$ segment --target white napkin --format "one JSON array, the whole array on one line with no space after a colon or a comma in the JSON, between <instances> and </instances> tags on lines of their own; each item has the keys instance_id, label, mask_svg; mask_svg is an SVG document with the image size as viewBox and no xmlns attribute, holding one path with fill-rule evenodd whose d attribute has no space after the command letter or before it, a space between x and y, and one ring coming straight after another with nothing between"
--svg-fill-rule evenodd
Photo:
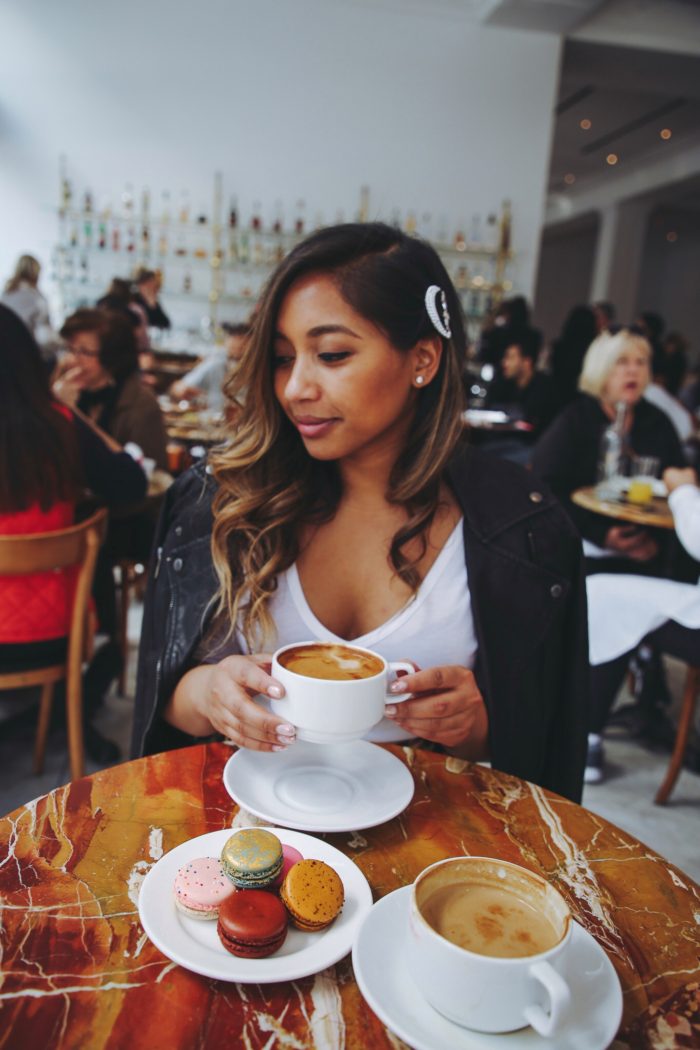
<instances>
[{"instance_id":1,"label":"white napkin","mask_svg":"<svg viewBox=\"0 0 700 1050\"><path fill-rule=\"evenodd\" d=\"M590 663L596 665L607 662L635 648L646 635L670 619L688 628L700 628L700 586L679 583L674 581L623 574L596 574L587 579Z\"/></svg>"}]
</instances>

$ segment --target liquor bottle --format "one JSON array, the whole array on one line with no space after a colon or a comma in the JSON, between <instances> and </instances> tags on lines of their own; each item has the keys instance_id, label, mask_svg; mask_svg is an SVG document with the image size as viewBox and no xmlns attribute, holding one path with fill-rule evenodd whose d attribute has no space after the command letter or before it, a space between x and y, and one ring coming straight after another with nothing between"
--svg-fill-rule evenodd
<instances>
[{"instance_id":1,"label":"liquor bottle","mask_svg":"<svg viewBox=\"0 0 700 1050\"><path fill-rule=\"evenodd\" d=\"M167 234L165 229L161 227L161 229L158 241L158 253L161 257L167 255Z\"/></svg>"},{"instance_id":2,"label":"liquor bottle","mask_svg":"<svg viewBox=\"0 0 700 1050\"><path fill-rule=\"evenodd\" d=\"M78 230L76 225L74 224L71 228L70 238L69 242L71 248L75 248L78 243Z\"/></svg>"},{"instance_id":3,"label":"liquor bottle","mask_svg":"<svg viewBox=\"0 0 700 1050\"><path fill-rule=\"evenodd\" d=\"M66 212L70 210L72 199L72 187L69 179L65 175L61 182L61 209Z\"/></svg>"},{"instance_id":4,"label":"liquor bottle","mask_svg":"<svg viewBox=\"0 0 700 1050\"><path fill-rule=\"evenodd\" d=\"M247 265L250 259L250 247L249 236L246 230L242 230L240 236L238 243L238 256L239 260L242 265Z\"/></svg>"},{"instance_id":5,"label":"liquor bottle","mask_svg":"<svg viewBox=\"0 0 700 1050\"><path fill-rule=\"evenodd\" d=\"M506 254L510 251L511 245L512 220L511 205L509 200L503 201L503 207L500 224L500 251Z\"/></svg>"},{"instance_id":6,"label":"liquor bottle","mask_svg":"<svg viewBox=\"0 0 700 1050\"><path fill-rule=\"evenodd\" d=\"M185 240L184 235L181 231L177 235L177 239L175 249L175 255L179 257L186 256L187 252L185 244Z\"/></svg>"},{"instance_id":7,"label":"liquor bottle","mask_svg":"<svg viewBox=\"0 0 700 1050\"><path fill-rule=\"evenodd\" d=\"M601 499L612 498L619 493L615 481L621 474L627 407L625 401L618 401L615 407L615 419L607 426L602 435L599 449L597 494Z\"/></svg>"},{"instance_id":8,"label":"liquor bottle","mask_svg":"<svg viewBox=\"0 0 700 1050\"><path fill-rule=\"evenodd\" d=\"M305 218L305 202L302 198L297 201L297 215L295 221L295 234L300 235L304 234Z\"/></svg>"},{"instance_id":9,"label":"liquor bottle","mask_svg":"<svg viewBox=\"0 0 700 1050\"><path fill-rule=\"evenodd\" d=\"M107 234L107 229L105 221L100 221L99 224L98 246L101 250L106 248Z\"/></svg>"},{"instance_id":10,"label":"liquor bottle","mask_svg":"<svg viewBox=\"0 0 700 1050\"><path fill-rule=\"evenodd\" d=\"M260 214L261 210L261 205L259 201L255 201L253 204L253 210L250 222L250 228L255 231L259 231L262 227L262 223Z\"/></svg>"},{"instance_id":11,"label":"liquor bottle","mask_svg":"<svg viewBox=\"0 0 700 1050\"><path fill-rule=\"evenodd\" d=\"M122 194L122 202L124 213L128 216L132 216L134 201L132 184L127 183Z\"/></svg>"},{"instance_id":12,"label":"liquor bottle","mask_svg":"<svg viewBox=\"0 0 700 1050\"><path fill-rule=\"evenodd\" d=\"M93 224L90 218L86 218L84 224L83 228L84 234L84 242L86 247L90 248L92 244Z\"/></svg>"},{"instance_id":13,"label":"liquor bottle","mask_svg":"<svg viewBox=\"0 0 700 1050\"><path fill-rule=\"evenodd\" d=\"M412 210L407 213L405 224L405 231L410 237L416 233L417 222L415 214Z\"/></svg>"},{"instance_id":14,"label":"liquor bottle","mask_svg":"<svg viewBox=\"0 0 700 1050\"><path fill-rule=\"evenodd\" d=\"M165 225L169 224L171 215L170 206L170 192L166 190L161 193L161 222Z\"/></svg>"},{"instance_id":15,"label":"liquor bottle","mask_svg":"<svg viewBox=\"0 0 700 1050\"><path fill-rule=\"evenodd\" d=\"M83 210L85 215L89 215L92 213L93 207L92 195L90 191L86 190L84 195L84 199Z\"/></svg>"},{"instance_id":16,"label":"liquor bottle","mask_svg":"<svg viewBox=\"0 0 700 1050\"><path fill-rule=\"evenodd\" d=\"M112 250L116 252L120 251L120 230L118 226L114 225L112 232Z\"/></svg>"},{"instance_id":17,"label":"liquor bottle","mask_svg":"<svg viewBox=\"0 0 700 1050\"><path fill-rule=\"evenodd\" d=\"M127 229L126 252L133 253L135 249L135 231L132 225Z\"/></svg>"},{"instance_id":18,"label":"liquor bottle","mask_svg":"<svg viewBox=\"0 0 700 1050\"><path fill-rule=\"evenodd\" d=\"M360 188L360 197L359 222L366 223L369 219L369 212L370 208L369 197L370 191L368 186L365 185Z\"/></svg>"},{"instance_id":19,"label":"liquor bottle","mask_svg":"<svg viewBox=\"0 0 700 1050\"><path fill-rule=\"evenodd\" d=\"M179 213L179 219L180 223L185 224L189 222L190 210L189 196L188 191L184 190L181 193Z\"/></svg>"},{"instance_id":20,"label":"liquor bottle","mask_svg":"<svg viewBox=\"0 0 700 1050\"><path fill-rule=\"evenodd\" d=\"M144 223L141 233L141 246L144 257L148 257L150 254L150 232L147 223Z\"/></svg>"},{"instance_id":21,"label":"liquor bottle","mask_svg":"<svg viewBox=\"0 0 700 1050\"><path fill-rule=\"evenodd\" d=\"M463 231L463 226L456 231L454 239L454 246L456 250L461 252L465 251L467 246L466 241L465 235Z\"/></svg>"},{"instance_id":22,"label":"liquor bottle","mask_svg":"<svg viewBox=\"0 0 700 1050\"><path fill-rule=\"evenodd\" d=\"M228 226L232 229L236 228L238 224L238 217L237 200L236 196L231 196L230 200Z\"/></svg>"},{"instance_id":23,"label":"liquor bottle","mask_svg":"<svg viewBox=\"0 0 700 1050\"><path fill-rule=\"evenodd\" d=\"M497 217L494 213L490 213L487 217L485 239L484 247L491 252L495 252L499 249L500 235L499 225Z\"/></svg>"},{"instance_id":24,"label":"liquor bottle","mask_svg":"<svg viewBox=\"0 0 700 1050\"><path fill-rule=\"evenodd\" d=\"M274 233L278 235L282 234L284 225L283 216L283 206L282 201L278 200L275 203L275 215L272 228Z\"/></svg>"},{"instance_id":25,"label":"liquor bottle","mask_svg":"<svg viewBox=\"0 0 700 1050\"><path fill-rule=\"evenodd\" d=\"M192 280L191 275L189 271L185 271L183 282L183 292L187 294L191 292L192 288Z\"/></svg>"},{"instance_id":26,"label":"liquor bottle","mask_svg":"<svg viewBox=\"0 0 700 1050\"><path fill-rule=\"evenodd\" d=\"M144 188L142 192L141 205L141 213L144 222L148 222L150 211L150 192L148 188Z\"/></svg>"}]
</instances>

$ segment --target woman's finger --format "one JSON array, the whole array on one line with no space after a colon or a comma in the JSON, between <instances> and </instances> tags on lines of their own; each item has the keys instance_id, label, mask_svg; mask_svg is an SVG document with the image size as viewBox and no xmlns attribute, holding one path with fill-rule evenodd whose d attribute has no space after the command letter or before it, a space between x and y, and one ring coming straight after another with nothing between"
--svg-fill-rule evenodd
<instances>
[{"instance_id":1,"label":"woman's finger","mask_svg":"<svg viewBox=\"0 0 700 1050\"><path fill-rule=\"evenodd\" d=\"M230 676L231 680L252 693L262 694L277 699L282 699L285 691L283 685L273 678L265 668L271 665L271 659L264 654L254 657L231 656L224 659L219 666Z\"/></svg>"},{"instance_id":2,"label":"woman's finger","mask_svg":"<svg viewBox=\"0 0 700 1050\"><path fill-rule=\"evenodd\" d=\"M458 666L447 666L425 669L412 674L405 675L391 684L390 689L390 694L439 692L457 687L468 688L473 682L473 687L477 689L473 674L469 669Z\"/></svg>"}]
</instances>

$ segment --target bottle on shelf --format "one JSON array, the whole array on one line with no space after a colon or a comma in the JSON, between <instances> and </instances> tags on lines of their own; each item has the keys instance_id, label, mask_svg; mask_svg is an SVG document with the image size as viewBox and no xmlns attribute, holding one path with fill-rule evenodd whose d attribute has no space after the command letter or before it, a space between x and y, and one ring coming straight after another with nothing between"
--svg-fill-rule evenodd
<instances>
[{"instance_id":1,"label":"bottle on shelf","mask_svg":"<svg viewBox=\"0 0 700 1050\"><path fill-rule=\"evenodd\" d=\"M129 226L127 232L126 243L125 247L127 252L132 253L135 251L135 231L133 226Z\"/></svg>"},{"instance_id":2,"label":"bottle on shelf","mask_svg":"<svg viewBox=\"0 0 700 1050\"><path fill-rule=\"evenodd\" d=\"M115 224L112 230L112 236L111 247L114 252L118 252L120 249L120 231L119 226Z\"/></svg>"},{"instance_id":3,"label":"bottle on shelf","mask_svg":"<svg viewBox=\"0 0 700 1050\"><path fill-rule=\"evenodd\" d=\"M100 221L98 228L98 247L105 250L107 241L107 229L105 221Z\"/></svg>"},{"instance_id":4,"label":"bottle on shelf","mask_svg":"<svg viewBox=\"0 0 700 1050\"><path fill-rule=\"evenodd\" d=\"M133 187L131 183L127 183L122 194L122 204L124 213L127 217L131 216L133 212L134 202Z\"/></svg>"},{"instance_id":5,"label":"bottle on shelf","mask_svg":"<svg viewBox=\"0 0 700 1050\"><path fill-rule=\"evenodd\" d=\"M75 248L78 243L78 230L77 225L73 224L71 230L69 237L69 243L71 248Z\"/></svg>"},{"instance_id":6,"label":"bottle on shelf","mask_svg":"<svg viewBox=\"0 0 700 1050\"><path fill-rule=\"evenodd\" d=\"M253 209L250 221L250 228L254 231L259 231L262 229L261 210L261 205L259 201L255 201L253 204Z\"/></svg>"},{"instance_id":7,"label":"bottle on shelf","mask_svg":"<svg viewBox=\"0 0 700 1050\"><path fill-rule=\"evenodd\" d=\"M298 199L296 207L295 232L299 236L303 235L305 226L305 201L302 199Z\"/></svg>"},{"instance_id":8,"label":"bottle on shelf","mask_svg":"<svg viewBox=\"0 0 700 1050\"><path fill-rule=\"evenodd\" d=\"M85 215L89 215L92 214L93 206L93 201L91 192L88 190L86 190L84 195L83 210Z\"/></svg>"},{"instance_id":9,"label":"bottle on shelf","mask_svg":"<svg viewBox=\"0 0 700 1050\"><path fill-rule=\"evenodd\" d=\"M491 252L496 252L499 247L500 232L498 219L496 214L491 213L487 216L485 230L484 247Z\"/></svg>"},{"instance_id":10,"label":"bottle on shelf","mask_svg":"<svg viewBox=\"0 0 700 1050\"><path fill-rule=\"evenodd\" d=\"M283 205L281 200L277 200L275 203L275 216L273 222L272 230L274 234L279 235L283 233L284 226L283 211Z\"/></svg>"},{"instance_id":11,"label":"bottle on shelf","mask_svg":"<svg viewBox=\"0 0 700 1050\"><path fill-rule=\"evenodd\" d=\"M410 237L416 234L417 222L415 214L413 211L409 211L406 216L405 225L405 231Z\"/></svg>"},{"instance_id":12,"label":"bottle on shelf","mask_svg":"<svg viewBox=\"0 0 700 1050\"><path fill-rule=\"evenodd\" d=\"M191 273L186 269L183 279L183 285L182 287L183 293L187 294L191 293L192 289L192 280Z\"/></svg>"},{"instance_id":13,"label":"bottle on shelf","mask_svg":"<svg viewBox=\"0 0 700 1050\"><path fill-rule=\"evenodd\" d=\"M370 205L370 190L368 185L362 185L360 191L360 203L358 217L358 222L365 223L369 221Z\"/></svg>"},{"instance_id":14,"label":"bottle on shelf","mask_svg":"<svg viewBox=\"0 0 700 1050\"><path fill-rule=\"evenodd\" d=\"M464 232L464 226L462 223L454 235L454 247L457 251L462 252L466 251L467 245L466 238Z\"/></svg>"},{"instance_id":15,"label":"bottle on shelf","mask_svg":"<svg viewBox=\"0 0 700 1050\"><path fill-rule=\"evenodd\" d=\"M250 242L248 232L242 228L238 242L238 258L241 265L246 266L250 260Z\"/></svg>"},{"instance_id":16,"label":"bottle on shelf","mask_svg":"<svg viewBox=\"0 0 700 1050\"><path fill-rule=\"evenodd\" d=\"M510 251L511 246L512 220L511 204L509 200L504 200L500 223L500 239L499 248L506 256Z\"/></svg>"},{"instance_id":17,"label":"bottle on shelf","mask_svg":"<svg viewBox=\"0 0 700 1050\"><path fill-rule=\"evenodd\" d=\"M614 498L619 492L617 481L621 473L625 434L627 407L625 401L618 401L615 407L615 418L605 429L601 438L599 451L597 496L602 499Z\"/></svg>"},{"instance_id":18,"label":"bottle on shelf","mask_svg":"<svg viewBox=\"0 0 700 1050\"><path fill-rule=\"evenodd\" d=\"M148 222L150 215L150 190L146 187L142 190L141 205L141 214L144 222Z\"/></svg>"},{"instance_id":19,"label":"bottle on shelf","mask_svg":"<svg viewBox=\"0 0 700 1050\"><path fill-rule=\"evenodd\" d=\"M190 209L189 194L187 190L183 190L180 197L179 220L181 224L186 224L189 222L190 214Z\"/></svg>"},{"instance_id":20,"label":"bottle on shelf","mask_svg":"<svg viewBox=\"0 0 700 1050\"><path fill-rule=\"evenodd\" d=\"M158 254L162 257L167 256L168 247L167 232L165 228L161 228L158 240Z\"/></svg>"},{"instance_id":21,"label":"bottle on shelf","mask_svg":"<svg viewBox=\"0 0 700 1050\"><path fill-rule=\"evenodd\" d=\"M67 212L70 210L72 201L72 185L66 174L63 174L61 181L61 212Z\"/></svg>"},{"instance_id":22,"label":"bottle on shelf","mask_svg":"<svg viewBox=\"0 0 700 1050\"><path fill-rule=\"evenodd\" d=\"M161 223L164 225L168 225L171 217L171 212L170 193L168 190L164 190L161 195Z\"/></svg>"}]
</instances>

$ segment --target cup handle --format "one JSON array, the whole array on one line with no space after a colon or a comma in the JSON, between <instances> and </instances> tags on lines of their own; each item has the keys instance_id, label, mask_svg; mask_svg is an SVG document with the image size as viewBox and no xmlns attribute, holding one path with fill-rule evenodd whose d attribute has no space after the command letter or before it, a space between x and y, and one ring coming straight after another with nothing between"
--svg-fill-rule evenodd
<instances>
[{"instance_id":1,"label":"cup handle","mask_svg":"<svg viewBox=\"0 0 700 1050\"><path fill-rule=\"evenodd\" d=\"M388 672L394 672L395 677L397 671L404 670L410 674L416 673L416 667L412 663L401 661L388 662L387 666ZM395 694L387 693L387 701L391 703L397 703L402 702L413 697L413 693Z\"/></svg>"},{"instance_id":2,"label":"cup handle","mask_svg":"<svg viewBox=\"0 0 700 1050\"><path fill-rule=\"evenodd\" d=\"M549 1013L535 1003L524 1010L524 1016L528 1023L543 1037L548 1037L554 1034L559 1027L563 1016L569 1005L571 996L569 988L562 976L546 960L533 964L530 968L530 973L533 978L543 985L550 999Z\"/></svg>"}]
</instances>

